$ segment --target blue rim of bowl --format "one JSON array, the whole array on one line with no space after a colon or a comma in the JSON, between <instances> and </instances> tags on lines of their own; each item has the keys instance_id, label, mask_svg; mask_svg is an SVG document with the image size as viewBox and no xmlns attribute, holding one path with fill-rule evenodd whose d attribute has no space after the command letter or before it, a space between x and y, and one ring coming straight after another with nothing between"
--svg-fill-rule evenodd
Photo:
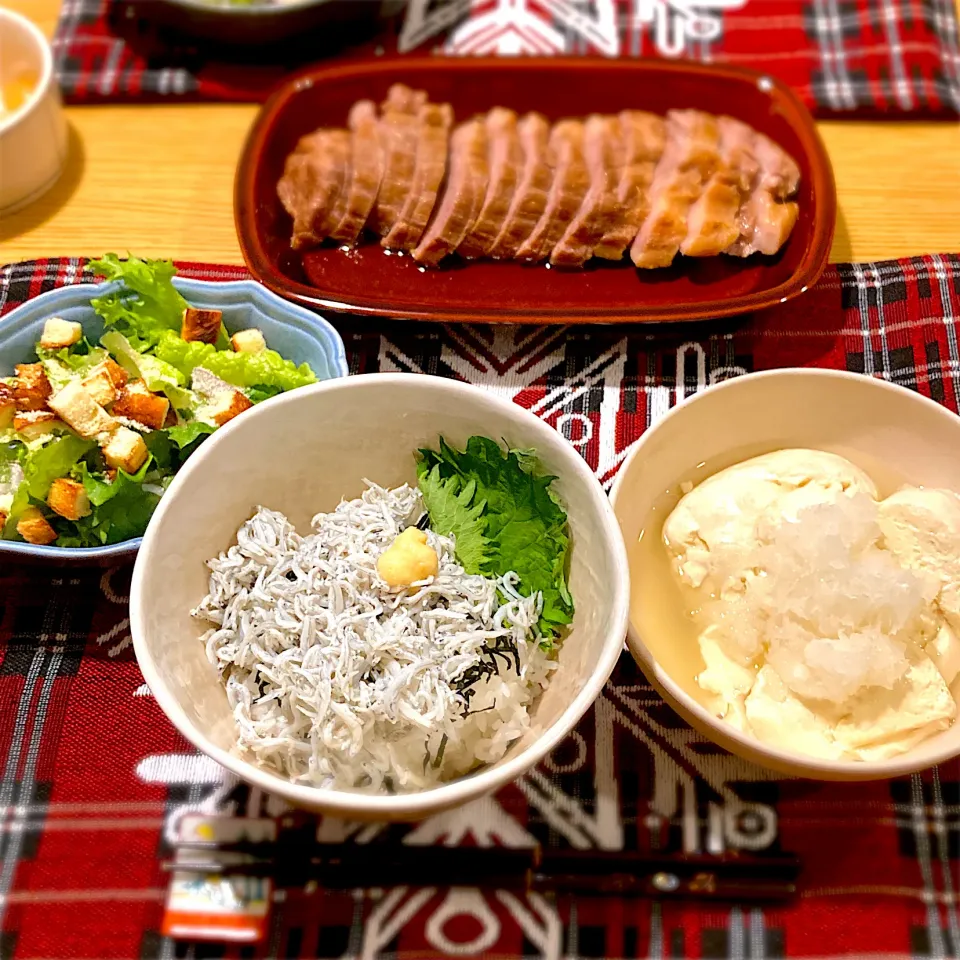
<instances>
[{"instance_id":1,"label":"blue rim of bowl","mask_svg":"<svg viewBox=\"0 0 960 960\"><path fill-rule=\"evenodd\" d=\"M224 282L202 280L177 276L172 282L190 301L190 290L198 289L245 293L251 302L265 309L272 308L282 312L282 321L314 335L321 331L324 338L333 348L331 360L337 371L330 379L339 379L349 375L344 342L336 329L324 318L303 307L284 299L251 278ZM96 547L62 547L32 544L9 540L0 540L0 554L37 558L85 561L133 556L139 550L143 537L138 537L117 543ZM0 319L0 327L8 330L12 327L25 327L35 322L35 318L26 316L35 312L38 303L62 295L65 290L88 295L88 299L114 291L120 284L112 282L75 284L50 290L28 300Z\"/></svg>"}]
</instances>

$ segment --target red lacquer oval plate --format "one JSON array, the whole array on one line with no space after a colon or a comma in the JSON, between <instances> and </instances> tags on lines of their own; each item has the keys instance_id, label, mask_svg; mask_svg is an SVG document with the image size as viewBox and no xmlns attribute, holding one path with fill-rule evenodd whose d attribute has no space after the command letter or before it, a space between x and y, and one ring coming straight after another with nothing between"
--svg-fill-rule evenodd
<instances>
[{"instance_id":1,"label":"red lacquer oval plate","mask_svg":"<svg viewBox=\"0 0 960 960\"><path fill-rule=\"evenodd\" d=\"M256 278L285 297L316 308L360 315L456 322L565 323L693 320L731 315L767 307L799 294L816 281L828 261L836 215L836 194L831 166L810 114L788 88L771 78L735 68L657 62L562 58L485 59L436 57L383 59L332 63L293 75L264 105L243 148L235 189L235 214L240 243L247 266ZM428 92L431 100L451 102L458 120L501 104L519 112L537 110L552 119L633 108L663 113L672 108L694 108L733 115L771 137L795 158L801 171L799 220L785 247L774 257L678 259L670 269L639 271L626 260L618 264L595 260L579 271L561 271L540 265L448 259L440 270L423 270L408 256L389 254L369 239L351 252L326 247L300 254L289 248L291 224L275 193L285 158L302 135L321 126L345 126L349 107L361 97L381 101L391 84L399 81Z\"/></svg>"}]
</instances>

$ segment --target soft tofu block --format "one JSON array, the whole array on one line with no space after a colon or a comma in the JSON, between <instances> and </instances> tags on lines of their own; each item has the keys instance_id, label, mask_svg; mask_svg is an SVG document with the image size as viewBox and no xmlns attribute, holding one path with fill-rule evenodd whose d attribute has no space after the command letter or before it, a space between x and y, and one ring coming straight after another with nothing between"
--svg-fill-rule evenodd
<instances>
[{"instance_id":1,"label":"soft tofu block","mask_svg":"<svg viewBox=\"0 0 960 960\"><path fill-rule=\"evenodd\" d=\"M836 725L835 739L867 761L880 761L901 754L929 736L950 726L957 714L957 705L938 669L927 655L911 648L907 653L910 665L904 677L890 690L879 687L871 688L854 699L850 712Z\"/></svg>"},{"instance_id":2,"label":"soft tofu block","mask_svg":"<svg viewBox=\"0 0 960 960\"><path fill-rule=\"evenodd\" d=\"M929 574L940 582L940 589L937 602L953 632L960 633L960 497L951 491L941 489L908 487L890 496L879 505L879 522L886 545L903 566Z\"/></svg>"},{"instance_id":3,"label":"soft tofu block","mask_svg":"<svg viewBox=\"0 0 960 960\"><path fill-rule=\"evenodd\" d=\"M841 495L851 496L861 491L872 497L876 495L875 485L865 473L848 461L828 452L802 449L786 449L752 458L712 475L696 486L682 498L664 523L663 533L670 555L676 562L682 582L694 588L704 585L718 591L728 582L740 579L742 573L753 566L758 523L764 515L794 517L802 507L831 502ZM719 544L725 545L723 550L712 549Z\"/></svg>"},{"instance_id":4,"label":"soft tofu block","mask_svg":"<svg viewBox=\"0 0 960 960\"><path fill-rule=\"evenodd\" d=\"M960 673L960 640L948 624L942 623L935 638L926 644L924 648L925 653L929 656L941 674L947 686L951 686Z\"/></svg>"},{"instance_id":5,"label":"soft tofu block","mask_svg":"<svg viewBox=\"0 0 960 960\"><path fill-rule=\"evenodd\" d=\"M721 719L726 717L734 703L742 703L744 698L750 691L756 678L756 671L730 657L715 637L712 628L708 626L699 639L700 650L705 664L705 670L697 676L697 684L708 694L710 710Z\"/></svg>"},{"instance_id":6,"label":"soft tofu block","mask_svg":"<svg viewBox=\"0 0 960 960\"><path fill-rule=\"evenodd\" d=\"M746 720L753 735L765 743L778 748L828 760L844 759L845 753L843 745L836 743L829 721L813 711L802 701L791 693L771 666L764 665L758 672L752 689L745 701Z\"/></svg>"}]
</instances>

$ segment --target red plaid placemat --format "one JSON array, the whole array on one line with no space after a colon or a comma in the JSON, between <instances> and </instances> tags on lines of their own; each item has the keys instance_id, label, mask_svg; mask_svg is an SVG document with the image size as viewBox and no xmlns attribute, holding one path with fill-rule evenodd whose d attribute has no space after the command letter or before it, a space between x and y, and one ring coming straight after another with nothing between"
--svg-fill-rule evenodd
<instances>
[{"instance_id":1,"label":"red plaid placemat","mask_svg":"<svg viewBox=\"0 0 960 960\"><path fill-rule=\"evenodd\" d=\"M6 567L0 578L0 952L3 958L334 957L412 960L432 956L524 957L941 958L960 956L960 760L911 778L856 786L790 781L730 757L690 730L657 698L626 654L589 715L540 767L497 795L415 826L373 827L327 820L321 824L326 839L374 843L386 837L420 843L521 845L533 841L584 849L793 851L804 858L804 896L790 908L725 907L623 898L523 896L494 889L396 888L346 894L286 889L274 907L267 941L249 947L177 947L159 934L166 881L158 866L184 813L199 810L228 817L278 816L283 805L241 785L196 752L173 730L143 684L131 651L126 605L130 569L101 571ZM382 330L343 325L353 371L402 370L456 377L485 385L539 414L571 440L606 486L641 431L676 402L712 382L751 371L790 365L832 367L886 377L956 409L960 390L960 256L831 266L814 291L776 310L707 327L495 328L390 324ZM79 260L46 260L0 268L0 314L54 286L86 279ZM183 274L227 281L243 275L241 268L183 265Z\"/></svg>"},{"instance_id":2,"label":"red plaid placemat","mask_svg":"<svg viewBox=\"0 0 960 960\"><path fill-rule=\"evenodd\" d=\"M577 53L629 57L679 57L747 66L773 74L794 87L817 115L956 116L960 111L960 49L954 0L411 0L404 18L388 27L379 42L364 48L369 54L420 49L455 55ZM258 101L294 66L316 60L318 36L301 38L272 51L254 50L230 56L154 28L143 19L138 0L65 0L55 43L58 74L67 100L77 103L171 98Z\"/></svg>"}]
</instances>

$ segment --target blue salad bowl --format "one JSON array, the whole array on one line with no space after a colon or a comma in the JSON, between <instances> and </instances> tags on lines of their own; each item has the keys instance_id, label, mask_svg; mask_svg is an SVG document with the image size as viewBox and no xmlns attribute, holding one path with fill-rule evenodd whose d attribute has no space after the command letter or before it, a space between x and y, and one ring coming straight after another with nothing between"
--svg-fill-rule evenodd
<instances>
[{"instance_id":1,"label":"blue salad bowl","mask_svg":"<svg viewBox=\"0 0 960 960\"><path fill-rule=\"evenodd\" d=\"M213 282L174 277L173 284L193 307L222 310L224 324L229 333L255 326L262 331L269 347L297 364L308 363L319 381L348 376L348 369L343 341L333 326L317 314L282 299L254 281ZM89 340L97 342L104 331L103 322L93 309L90 300L118 288L116 283L71 285L50 291L30 300L0 319L0 378L13 375L15 365L35 359L35 346L41 335L45 320L53 316L81 323ZM59 547L0 540L0 568L5 561L36 559L58 563L110 563L135 556L143 538L136 538L98 547ZM229 424L219 429L231 429Z\"/></svg>"}]
</instances>

